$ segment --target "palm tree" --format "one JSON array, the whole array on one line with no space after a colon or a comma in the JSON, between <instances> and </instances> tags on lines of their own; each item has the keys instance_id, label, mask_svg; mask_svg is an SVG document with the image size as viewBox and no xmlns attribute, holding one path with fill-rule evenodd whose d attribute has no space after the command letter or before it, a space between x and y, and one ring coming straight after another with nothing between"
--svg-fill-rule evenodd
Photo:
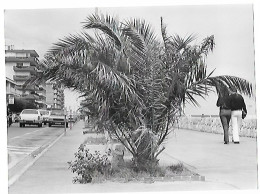
<instances>
[{"instance_id":1,"label":"palm tree","mask_svg":"<svg viewBox=\"0 0 260 194\"><path fill-rule=\"evenodd\" d=\"M182 110L182 105L186 102L190 102L197 106L196 96L204 97L215 88L217 92L232 85L241 92L248 95L252 95L252 86L246 80L232 76L220 76L212 77L213 72L207 74L206 58L208 54L214 47L214 36L207 37L200 45L191 46L194 36L183 38L177 35L168 37L165 24L161 18L161 25L162 41L158 40L149 24L142 20L136 19L131 19L121 23L110 16L90 15L83 24L83 32L63 38L51 49L43 62L49 67L44 77L58 80L66 86L80 92L86 99L85 105L89 110L94 109L96 113L96 123L105 130L112 134L132 153L134 162L140 170L150 165L157 164L157 157L163 150L162 144L173 129L172 125ZM93 38L85 31L92 28L95 33Z\"/></svg>"}]
</instances>

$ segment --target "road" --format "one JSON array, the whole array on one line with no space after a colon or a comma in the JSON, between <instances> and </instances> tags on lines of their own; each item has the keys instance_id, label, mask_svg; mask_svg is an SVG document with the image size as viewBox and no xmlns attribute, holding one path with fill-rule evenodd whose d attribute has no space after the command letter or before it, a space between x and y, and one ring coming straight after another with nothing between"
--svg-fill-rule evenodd
<instances>
[{"instance_id":1,"label":"road","mask_svg":"<svg viewBox=\"0 0 260 194\"><path fill-rule=\"evenodd\" d=\"M19 127L18 123L13 123L11 127L8 128L7 140L8 156L8 160L9 180L18 173L20 168L21 169L28 164L27 163L31 161L39 154L52 142L60 136L64 131L64 126L59 126L49 127L46 125L40 128L36 126L28 126L21 128Z\"/></svg>"},{"instance_id":2,"label":"road","mask_svg":"<svg viewBox=\"0 0 260 194\"><path fill-rule=\"evenodd\" d=\"M8 140L10 140L14 138L14 139L20 137L18 136L22 136L28 133L31 133L38 130L42 130L42 128L38 128L37 126L28 126L21 128L17 125L20 125L17 123L13 123L9 129L8 127L8 137L7 135ZM43 125L43 127L46 127L46 125Z\"/></svg>"}]
</instances>

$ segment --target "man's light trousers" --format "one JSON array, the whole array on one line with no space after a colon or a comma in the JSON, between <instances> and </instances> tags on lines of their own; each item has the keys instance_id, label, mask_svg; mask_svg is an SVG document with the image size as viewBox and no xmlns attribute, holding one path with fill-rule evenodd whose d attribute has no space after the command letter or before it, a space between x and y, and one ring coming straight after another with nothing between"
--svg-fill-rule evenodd
<instances>
[{"instance_id":1,"label":"man's light trousers","mask_svg":"<svg viewBox=\"0 0 260 194\"><path fill-rule=\"evenodd\" d=\"M233 141L235 142L239 142L239 132L241 127L242 119L242 110L235 110L231 112L231 120L233 132Z\"/></svg>"}]
</instances>

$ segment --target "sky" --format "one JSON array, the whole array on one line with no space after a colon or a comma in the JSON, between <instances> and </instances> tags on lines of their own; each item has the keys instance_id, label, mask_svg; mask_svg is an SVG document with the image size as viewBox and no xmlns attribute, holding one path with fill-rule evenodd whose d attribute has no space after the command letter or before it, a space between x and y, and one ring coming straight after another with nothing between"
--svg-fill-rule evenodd
<instances>
[{"instance_id":1,"label":"sky","mask_svg":"<svg viewBox=\"0 0 260 194\"><path fill-rule=\"evenodd\" d=\"M144 19L151 24L159 39L161 39L160 32L160 17L163 17L164 21L167 25L167 30L169 34L177 34L183 37L187 36L191 34L196 34L197 40L193 42L199 44L201 40L213 34L215 38L216 46L212 54L211 52L207 59L208 69L208 73L215 69L214 75L231 75L243 78L255 84L254 50L253 21L253 8L252 4L245 4L241 5L203 5L171 6L133 7L99 7L98 10L101 13L119 17L121 21L131 18L140 18ZM14 45L15 49L34 49L39 55L41 60L46 52L50 49L55 42L68 35L77 33L82 30L82 22L91 14L95 14L95 7L90 8L58 9L26 9L20 10L6 9L4 16L4 23L5 45ZM185 110L185 114L218 114L218 109L216 105L217 96L213 94L205 99L196 98L200 104L200 108L187 104ZM76 110L80 100L77 101L77 105L75 105L77 94L66 89L65 94L65 105ZM249 114L255 114L255 98L245 98L249 108Z\"/></svg>"}]
</instances>

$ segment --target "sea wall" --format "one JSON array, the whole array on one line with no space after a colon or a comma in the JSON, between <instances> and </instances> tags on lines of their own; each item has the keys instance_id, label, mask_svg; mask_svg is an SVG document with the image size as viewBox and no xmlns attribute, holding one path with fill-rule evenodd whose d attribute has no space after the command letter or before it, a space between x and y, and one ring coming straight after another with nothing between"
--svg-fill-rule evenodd
<instances>
[{"instance_id":1,"label":"sea wall","mask_svg":"<svg viewBox=\"0 0 260 194\"><path fill-rule=\"evenodd\" d=\"M210 116L206 117L202 117L182 116L184 117L180 117L179 121L175 123L175 127L192 130L211 133L223 134L223 130L220 119L219 117L212 117ZM257 134L257 122L256 118L245 118L242 122L242 126L239 132L240 136L245 137L247 137L256 138ZM232 134L232 130L231 121L229 131L230 135Z\"/></svg>"}]
</instances>

